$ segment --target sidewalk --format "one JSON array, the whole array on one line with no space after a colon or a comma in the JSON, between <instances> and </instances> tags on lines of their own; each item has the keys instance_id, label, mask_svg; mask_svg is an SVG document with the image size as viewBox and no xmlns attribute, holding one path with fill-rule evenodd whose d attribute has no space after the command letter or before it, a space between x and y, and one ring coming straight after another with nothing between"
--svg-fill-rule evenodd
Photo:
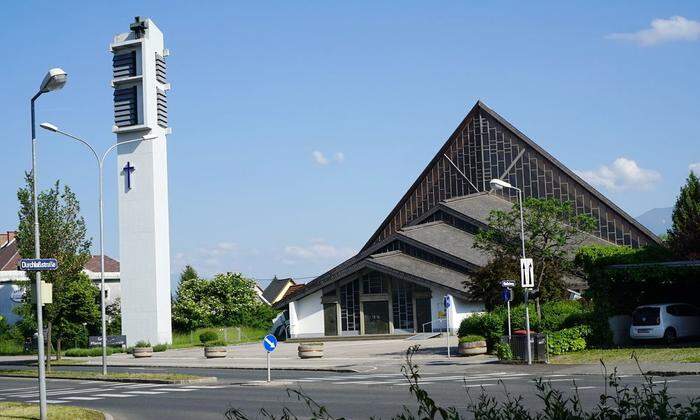
<instances>
[{"instance_id":1,"label":"sidewalk","mask_svg":"<svg viewBox=\"0 0 700 420\"><path fill-rule=\"evenodd\" d=\"M398 372L405 361L406 350L413 345L420 345L420 351L414 355L414 361L422 366L429 367L443 367L447 369L456 366L496 362L496 358L488 355L465 357L456 356L456 337L451 337L452 357L448 360L445 337L414 341L400 340L333 341L324 343L324 357L319 359L300 359L297 354L297 343L280 342L277 348L270 356L273 369L306 370L319 370L357 372ZM149 359L138 359L126 354L115 354L108 357L108 363L113 366L217 368L262 369L266 368L266 354L261 343L251 343L241 345L229 346L227 358L218 359L205 359L203 348L174 349L156 353ZM87 364L95 365L101 363L101 358L87 358Z\"/></svg>"}]
</instances>

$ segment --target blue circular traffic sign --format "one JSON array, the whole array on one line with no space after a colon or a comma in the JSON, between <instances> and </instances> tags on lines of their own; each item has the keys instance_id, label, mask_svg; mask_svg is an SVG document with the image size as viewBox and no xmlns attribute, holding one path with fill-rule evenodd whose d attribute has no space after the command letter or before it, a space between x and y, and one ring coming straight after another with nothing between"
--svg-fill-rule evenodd
<instances>
[{"instance_id":1,"label":"blue circular traffic sign","mask_svg":"<svg viewBox=\"0 0 700 420\"><path fill-rule=\"evenodd\" d=\"M272 352L276 349L278 342L275 336L271 334L267 334L263 339L263 345L266 351L271 352Z\"/></svg>"}]
</instances>

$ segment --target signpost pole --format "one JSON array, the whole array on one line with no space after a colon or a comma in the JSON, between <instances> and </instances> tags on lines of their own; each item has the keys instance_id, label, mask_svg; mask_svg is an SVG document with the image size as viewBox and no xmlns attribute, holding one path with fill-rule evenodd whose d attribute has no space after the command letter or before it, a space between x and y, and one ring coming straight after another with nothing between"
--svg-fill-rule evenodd
<instances>
[{"instance_id":1,"label":"signpost pole","mask_svg":"<svg viewBox=\"0 0 700 420\"><path fill-rule=\"evenodd\" d=\"M529 304L528 300L529 294L529 289L525 289L524 295L525 305L525 319L526 323L527 357L527 364L530 365L532 364L532 360L531 337L530 331L529 312Z\"/></svg>"},{"instance_id":2,"label":"signpost pole","mask_svg":"<svg viewBox=\"0 0 700 420\"><path fill-rule=\"evenodd\" d=\"M512 332L511 323L511 316L510 299L506 301L507 305L507 319L508 333L509 345L512 339L512 335L511 330ZM509 288L509 292L510 294L510 290Z\"/></svg>"},{"instance_id":3,"label":"signpost pole","mask_svg":"<svg viewBox=\"0 0 700 420\"><path fill-rule=\"evenodd\" d=\"M270 359L270 353L271 352L267 351L267 382L271 382L271 376Z\"/></svg>"},{"instance_id":4,"label":"signpost pole","mask_svg":"<svg viewBox=\"0 0 700 420\"><path fill-rule=\"evenodd\" d=\"M450 340L450 308L451 304L449 295L444 296L444 301L446 320L446 333L447 357L451 359Z\"/></svg>"}]
</instances>

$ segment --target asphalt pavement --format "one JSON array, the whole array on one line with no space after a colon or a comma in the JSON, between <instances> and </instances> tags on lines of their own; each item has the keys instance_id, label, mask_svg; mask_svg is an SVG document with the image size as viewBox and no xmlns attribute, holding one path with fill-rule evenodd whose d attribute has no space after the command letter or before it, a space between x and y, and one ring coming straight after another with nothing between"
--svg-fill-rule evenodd
<instances>
[{"instance_id":1,"label":"asphalt pavement","mask_svg":"<svg viewBox=\"0 0 700 420\"><path fill-rule=\"evenodd\" d=\"M217 377L219 382L212 384L184 385L142 384L48 379L48 403L77 405L106 411L117 419L223 419L225 411L232 407L240 409L251 418L259 418L260 408L279 416L284 407L289 408L302 419L310 413L304 404L287 390L298 390L326 407L332 416L359 419L374 417L389 418L397 414L406 406L415 409L415 400L410 396L408 383L401 372L387 373L350 373L273 370L273 383L265 383L265 372L260 370L144 368L123 367L112 370L132 372L175 372ZM456 370L452 373L428 371L422 375L421 384L440 404L457 406L465 414L468 398L476 398L482 391L503 401L506 392L523 396L526 406L532 409L539 407L534 380L541 377L566 394L578 392L585 406L594 407L607 382L602 375L573 375L554 369L543 371L541 367L536 371L520 366L491 365L467 371ZM36 379L20 378L0 378L0 401L16 401L33 402L38 400ZM672 396L682 401L700 394L700 376L678 376L667 378L653 378L659 387L666 383ZM622 381L629 385L640 385L644 378L640 375L623 375ZM93 369L85 367L61 367L61 369Z\"/></svg>"}]
</instances>

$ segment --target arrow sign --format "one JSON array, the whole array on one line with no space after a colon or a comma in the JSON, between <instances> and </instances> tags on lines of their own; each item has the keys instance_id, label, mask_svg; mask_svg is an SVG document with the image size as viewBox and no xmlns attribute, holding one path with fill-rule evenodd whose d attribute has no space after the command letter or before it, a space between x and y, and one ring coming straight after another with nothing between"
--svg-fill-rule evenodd
<instances>
[{"instance_id":1,"label":"arrow sign","mask_svg":"<svg viewBox=\"0 0 700 420\"><path fill-rule=\"evenodd\" d=\"M530 258L520 258L521 280L521 286L524 288L534 288L534 279L533 260Z\"/></svg>"},{"instance_id":2,"label":"arrow sign","mask_svg":"<svg viewBox=\"0 0 700 420\"><path fill-rule=\"evenodd\" d=\"M445 309L450 308L451 304L451 296L449 295L445 295L444 298L444 307L447 308Z\"/></svg>"},{"instance_id":3,"label":"arrow sign","mask_svg":"<svg viewBox=\"0 0 700 420\"><path fill-rule=\"evenodd\" d=\"M272 352L276 349L278 342L275 336L271 334L266 335L263 340L263 345L266 351L268 352Z\"/></svg>"}]
</instances>

